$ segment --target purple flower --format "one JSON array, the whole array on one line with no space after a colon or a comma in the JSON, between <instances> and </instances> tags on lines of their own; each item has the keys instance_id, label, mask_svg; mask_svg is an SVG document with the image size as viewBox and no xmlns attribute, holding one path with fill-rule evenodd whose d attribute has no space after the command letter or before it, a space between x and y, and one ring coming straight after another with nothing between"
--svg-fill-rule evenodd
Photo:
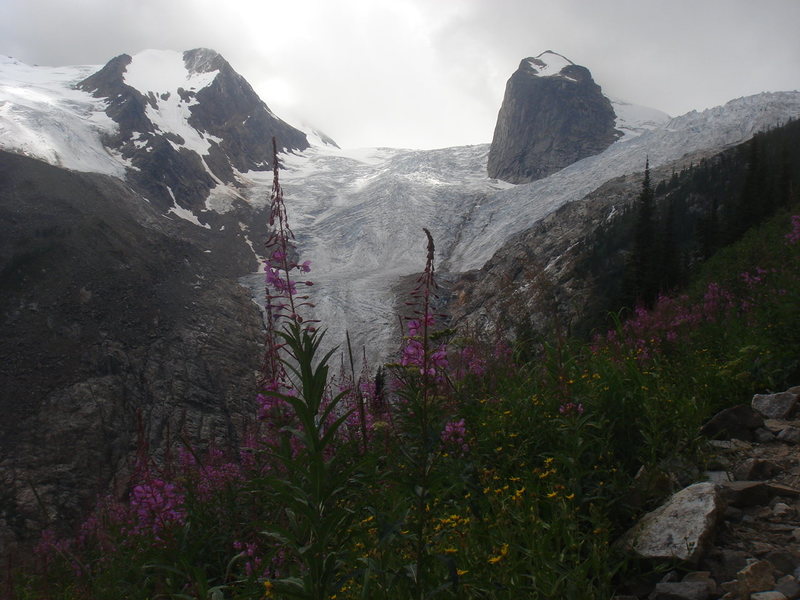
<instances>
[{"instance_id":1,"label":"purple flower","mask_svg":"<svg viewBox=\"0 0 800 600\"><path fill-rule=\"evenodd\" d=\"M467 434L466 430L465 421L462 417L460 420L447 422L441 434L441 440L445 449L455 456L461 456L465 454L469 451L469 446L466 441Z\"/></svg>"}]
</instances>

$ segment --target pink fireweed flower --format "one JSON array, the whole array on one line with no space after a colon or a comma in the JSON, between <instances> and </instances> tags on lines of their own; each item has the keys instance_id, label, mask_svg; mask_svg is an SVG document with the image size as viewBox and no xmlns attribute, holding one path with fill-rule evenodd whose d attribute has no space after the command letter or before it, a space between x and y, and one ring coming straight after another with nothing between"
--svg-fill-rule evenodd
<instances>
[{"instance_id":1,"label":"pink fireweed flower","mask_svg":"<svg viewBox=\"0 0 800 600\"><path fill-rule=\"evenodd\" d=\"M465 421L462 417L460 420L447 422L441 434L441 441L444 449L455 456L462 456L469 451L469 446L466 441L467 435Z\"/></svg>"},{"instance_id":2,"label":"pink fireweed flower","mask_svg":"<svg viewBox=\"0 0 800 600\"><path fill-rule=\"evenodd\" d=\"M132 490L130 496L130 507L134 512L137 519L133 526L133 533L142 533L149 531L157 535L164 529L173 524L181 524L185 522L186 512L184 508L184 496L177 485L159 478L151 477L135 486Z\"/></svg>"},{"instance_id":3,"label":"pink fireweed flower","mask_svg":"<svg viewBox=\"0 0 800 600\"><path fill-rule=\"evenodd\" d=\"M559 407L559 413L566 416L573 415L582 415L584 412L584 408L582 403L566 402Z\"/></svg>"},{"instance_id":4,"label":"pink fireweed flower","mask_svg":"<svg viewBox=\"0 0 800 600\"><path fill-rule=\"evenodd\" d=\"M785 236L791 246L792 245L800 243L800 215L794 215L791 220L792 230Z\"/></svg>"}]
</instances>

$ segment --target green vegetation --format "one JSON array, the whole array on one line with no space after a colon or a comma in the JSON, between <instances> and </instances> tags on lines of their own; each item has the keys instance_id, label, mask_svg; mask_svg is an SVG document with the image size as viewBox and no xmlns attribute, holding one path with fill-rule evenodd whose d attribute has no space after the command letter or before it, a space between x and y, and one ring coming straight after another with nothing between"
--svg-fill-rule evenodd
<instances>
[{"instance_id":1,"label":"green vegetation","mask_svg":"<svg viewBox=\"0 0 800 600\"><path fill-rule=\"evenodd\" d=\"M783 211L748 232L701 268L683 295L654 298L652 308L620 314L615 328L588 341L556 335L535 360L521 360L530 353L495 340L462 339L457 332L440 329L431 309L435 289L433 243L429 236L427 264L415 290L399 362L389 367L385 383L329 376L326 361L316 354L321 334L299 316L304 301L290 275L310 268L290 262L292 242L278 185L273 198L276 231L267 276L273 329L259 410L260 427L247 435L238 453L183 451L167 465L141 460L127 502L105 501L73 537L44 536L31 563L16 571L13 594L17 599L282 598L342 599L469 598L573 598L607 600L638 568L612 544L636 518L671 490L651 484L662 474L703 460L699 426L719 408L749 400L752 393L779 389L800 379L800 218Z\"/></svg>"}]
</instances>

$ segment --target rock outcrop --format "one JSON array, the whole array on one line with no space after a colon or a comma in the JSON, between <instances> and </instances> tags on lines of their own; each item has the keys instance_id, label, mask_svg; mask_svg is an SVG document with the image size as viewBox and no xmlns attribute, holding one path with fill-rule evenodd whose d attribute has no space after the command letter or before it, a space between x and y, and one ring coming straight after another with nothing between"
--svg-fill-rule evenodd
<instances>
[{"instance_id":1,"label":"rock outcrop","mask_svg":"<svg viewBox=\"0 0 800 600\"><path fill-rule=\"evenodd\" d=\"M262 335L262 318L248 291L239 286L235 277L255 270L256 264L236 222L244 215L227 215L227 224L214 231L176 218L170 220L116 178L63 170L23 156L0 152L0 328L0 511L0 554L11 551L17 541L31 540L46 525L62 525L82 516L102 492L124 492L133 454L140 445L158 455L170 443L185 439L199 445L232 443L253 414Z\"/></svg>"},{"instance_id":2,"label":"rock outcrop","mask_svg":"<svg viewBox=\"0 0 800 600\"><path fill-rule=\"evenodd\" d=\"M118 126L117 133L105 140L105 145L130 162L127 177L150 201L156 201L164 210L174 204L190 210L202 209L211 190L219 183L236 184L235 172L271 168L272 154L271 139L275 136L281 151L302 150L309 147L306 135L278 118L258 96L247 81L218 53L210 49L200 48L184 52L182 58L185 81L178 79L138 82L129 72L136 57L125 54L115 57L99 71L79 83L77 87L107 101L106 113ZM163 53L165 62L170 58L172 53ZM159 56L143 58L154 62ZM154 89L138 89L133 84Z\"/></svg>"},{"instance_id":3,"label":"rock outcrop","mask_svg":"<svg viewBox=\"0 0 800 600\"><path fill-rule=\"evenodd\" d=\"M611 103L592 78L590 71L551 51L547 51L534 58L522 59L518 69L508 81L500 110L488 159L488 173L490 177L514 183L524 183L543 178L585 157L600 153L620 137L622 133L615 129L616 116Z\"/></svg>"}]
</instances>

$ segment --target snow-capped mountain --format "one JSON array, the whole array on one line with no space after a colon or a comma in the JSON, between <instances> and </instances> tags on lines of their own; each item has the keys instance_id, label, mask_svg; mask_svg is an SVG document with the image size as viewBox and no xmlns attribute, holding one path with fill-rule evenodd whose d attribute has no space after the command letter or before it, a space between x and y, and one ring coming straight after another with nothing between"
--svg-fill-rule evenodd
<instances>
[{"instance_id":1,"label":"snow-capped mountain","mask_svg":"<svg viewBox=\"0 0 800 600\"><path fill-rule=\"evenodd\" d=\"M306 135L279 119L225 59L212 50L200 48L184 52L145 50L133 56L121 54L101 68L88 66L59 68L29 67L6 57L0 65L0 98L4 99L0 136L0 147L69 168L124 177L136 185L147 199L193 222L203 219L207 200L227 207L238 198L237 173L271 166L271 137L279 138L282 151L301 150L308 147Z\"/></svg>"},{"instance_id":2,"label":"snow-capped mountain","mask_svg":"<svg viewBox=\"0 0 800 600\"><path fill-rule=\"evenodd\" d=\"M331 325L330 340L339 340L347 329L360 340L380 338L381 355L391 347L389 324L394 324L395 298L391 288L399 277L418 271L424 261L423 225L434 233L442 268L454 272L479 268L511 237L567 202L581 198L612 177L641 170L646 155L655 168L691 152L735 144L776 123L800 115L800 93L783 92L738 99L720 107L671 119L659 111L613 100L615 127L625 135L600 153L578 161L536 182L513 186L485 176L489 145L422 151L387 149L341 150L328 143L303 150L306 136L290 130L294 151L285 155L282 176L291 220L302 256L315 266L317 316ZM200 225L231 209L231 198L241 198L260 209L268 197L272 179L262 139L253 140L251 128L269 134L266 123L286 128L218 54L201 49L183 53L152 51L118 57L91 76L91 67L49 69L29 67L8 59L2 63L0 146L68 167L128 177L151 193L165 190L169 197L161 209ZM587 77L589 71L550 51L520 63L526 78L565 80ZM232 80L246 99L220 104L219 96ZM236 152L242 132L248 132L242 143L248 150Z\"/></svg>"},{"instance_id":3,"label":"snow-capped mountain","mask_svg":"<svg viewBox=\"0 0 800 600\"><path fill-rule=\"evenodd\" d=\"M380 148L343 151L322 134L297 130L279 119L220 55L207 49L182 53L150 51L116 57L104 66L32 67L0 57L0 314L4 327L0 342L0 408L6 416L0 429L1 476L12 473L6 498L20 515L21 531L0 527L0 548L31 533L42 501L56 518L74 516L118 475L135 443L137 419L141 419L152 449L164 446L169 431L205 441L236 435L249 413L259 359L260 313L238 281L243 277L256 291L264 286L256 258L265 234L272 176L270 140L274 134L283 150L281 179L301 261L312 261L313 299L331 344L341 343L348 330L357 349L366 346L373 359L387 358L397 345L398 280L423 269L426 246L422 227L430 229L437 243L437 272L453 274L481 267L511 240L569 202L582 199L612 178L641 171L647 156L654 170L691 152L714 152L747 139L758 131L800 115L800 93L767 93L731 101L723 106L670 119L662 113L599 97L611 144L535 182L515 185L486 176L490 144L425 151ZM580 79L595 93L588 70L552 53L523 61L526 81L554 81L568 91ZM32 501L29 482L47 482Z\"/></svg>"}]
</instances>

